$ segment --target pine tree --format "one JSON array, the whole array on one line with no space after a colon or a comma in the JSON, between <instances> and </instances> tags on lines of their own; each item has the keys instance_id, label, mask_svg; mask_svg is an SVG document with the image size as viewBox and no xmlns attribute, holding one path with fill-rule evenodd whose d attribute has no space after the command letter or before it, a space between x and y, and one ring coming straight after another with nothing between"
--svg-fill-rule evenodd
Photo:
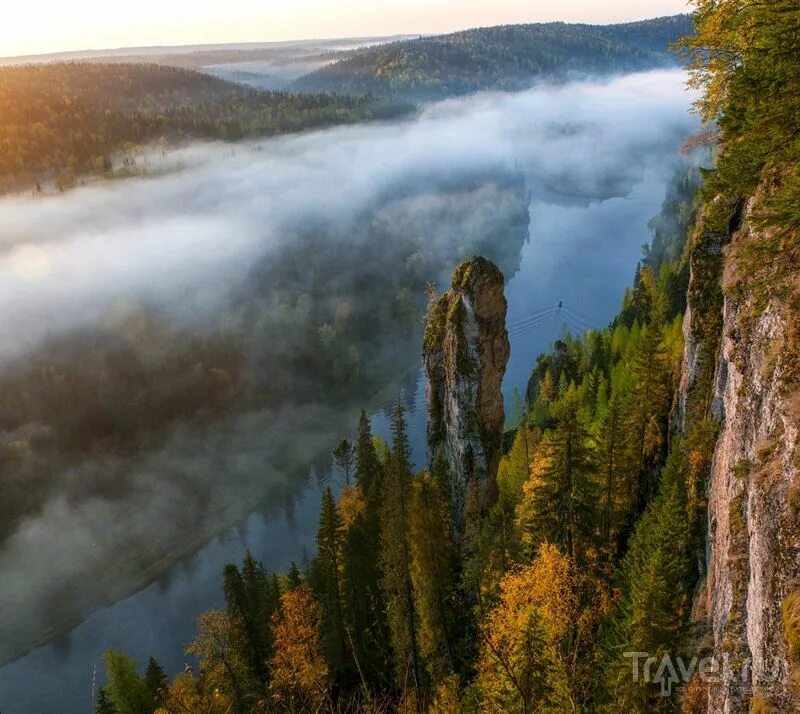
<instances>
[{"instance_id":1,"label":"pine tree","mask_svg":"<svg viewBox=\"0 0 800 714\"><path fill-rule=\"evenodd\" d=\"M414 480L410 503L409 536L411 559L411 570L415 607L419 620L419 634L420 650L433 681L442 681L457 670L459 664L457 648L457 614L460 609L457 605L456 580L457 574L456 553L452 540L448 503L434 476L424 472Z\"/></svg>"},{"instance_id":2,"label":"pine tree","mask_svg":"<svg viewBox=\"0 0 800 714\"><path fill-rule=\"evenodd\" d=\"M112 701L105 687L101 687L99 691L95 707L95 714L117 714L117 710Z\"/></svg>"},{"instance_id":3,"label":"pine tree","mask_svg":"<svg viewBox=\"0 0 800 714\"><path fill-rule=\"evenodd\" d=\"M319 525L317 537L318 555L312 569L312 582L323 611L323 641L327 659L335 679L341 679L347 668L347 640L345 627L341 577L343 538L342 522L331 489L327 488L323 494Z\"/></svg>"},{"instance_id":4,"label":"pine tree","mask_svg":"<svg viewBox=\"0 0 800 714\"><path fill-rule=\"evenodd\" d=\"M272 614L278 606L279 589L275 580L248 550L245 556L241 569L232 564L227 565L224 571L223 582L227 611L235 626L235 641L241 655L247 662L251 674L249 686L262 688L269 678L266 664L272 654L272 637L268 624Z\"/></svg>"},{"instance_id":5,"label":"pine tree","mask_svg":"<svg viewBox=\"0 0 800 714\"><path fill-rule=\"evenodd\" d=\"M539 456L540 470L526 485L526 495L519 509L519 520L532 546L544 540L559 545L577 561L593 537L595 518L594 454L589 435L578 413L579 395L572 388L558 408L556 426L544 436Z\"/></svg>"},{"instance_id":6,"label":"pine tree","mask_svg":"<svg viewBox=\"0 0 800 714\"><path fill-rule=\"evenodd\" d=\"M332 453L336 465L345 477L345 485L349 487L355 456L355 450L353 444L347 440L342 440L334 449Z\"/></svg>"},{"instance_id":7,"label":"pine tree","mask_svg":"<svg viewBox=\"0 0 800 714\"><path fill-rule=\"evenodd\" d=\"M145 683L152 701L156 709L163 706L168 685L168 680L164 671L160 664L152 657L150 657L145 672Z\"/></svg>"},{"instance_id":8,"label":"pine tree","mask_svg":"<svg viewBox=\"0 0 800 714\"><path fill-rule=\"evenodd\" d=\"M393 442L384 492L381 525L381 563L383 574L383 584L397 681L405 689L407 681L412 682L418 708L420 705L421 673L417 640L417 626L410 566L408 535L408 511L412 477L410 459L410 451L406 429L403 406L399 403L395 408L392 421Z\"/></svg>"}]
</instances>

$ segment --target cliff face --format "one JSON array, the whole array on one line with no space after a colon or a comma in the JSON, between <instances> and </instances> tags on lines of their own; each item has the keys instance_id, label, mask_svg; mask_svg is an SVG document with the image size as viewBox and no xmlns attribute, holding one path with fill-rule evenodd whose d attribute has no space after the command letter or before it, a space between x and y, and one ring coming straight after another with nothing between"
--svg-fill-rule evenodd
<instances>
[{"instance_id":1,"label":"cliff face","mask_svg":"<svg viewBox=\"0 0 800 714\"><path fill-rule=\"evenodd\" d=\"M480 512L495 499L495 473L500 454L504 421L504 409L501 386L510 352L508 336L505 325L506 309L503 273L492 263L482 258L472 258L459 265L453 276L451 289L439 298L430 313L424 340L424 364L428 380L427 396L428 406L427 442L430 463L443 456L447 463L450 482L452 515L456 534L462 534L466 514L474 509Z\"/></svg>"},{"instance_id":2,"label":"cliff face","mask_svg":"<svg viewBox=\"0 0 800 714\"><path fill-rule=\"evenodd\" d=\"M775 283L754 280L747 268L747 249L759 239L751 220L755 198L743 210L741 225L733 224L728 244L711 233L701 238L693 256L689 308L684 325L686 345L678 418L683 427L701 411L718 421L720 427L708 489L707 577L698 595L698 611L705 612L710 647L720 674L708 681L708 712L800 711L796 685L796 653L792 653L790 611L800 589L800 493L798 431L800 420L800 383L798 376L800 286L796 275Z\"/></svg>"}]
</instances>

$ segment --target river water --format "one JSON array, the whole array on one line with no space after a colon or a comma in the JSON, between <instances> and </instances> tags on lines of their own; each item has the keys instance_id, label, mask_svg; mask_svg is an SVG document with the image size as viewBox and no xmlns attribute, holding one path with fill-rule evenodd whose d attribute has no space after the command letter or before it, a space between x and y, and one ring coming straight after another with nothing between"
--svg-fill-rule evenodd
<instances>
[{"instance_id":1,"label":"river water","mask_svg":"<svg viewBox=\"0 0 800 714\"><path fill-rule=\"evenodd\" d=\"M438 106L417 122L440 121L467 112L472 121L454 141L466 152L483 135L501 154L516 156L531 196L529 235L519 255L519 269L507 278L508 320L512 355L504 384L507 414L514 410L515 392L523 392L536 357L565 331L607 324L617 312L625 287L630 284L642 244L649 240L648 220L658 212L677 161L677 148L692 125L678 72L626 77L611 83L581 84L555 90L534 90L529 98L498 95ZM226 563L240 561L247 548L271 570L279 571L313 553L321 489L338 480L318 463L296 485L294 499L265 505L173 566L147 587L111 605L97 610L69 633L52 640L0 669L0 713L5 714L55 714L91 711L93 681L102 682L102 653L109 648L122 648L142 663L154 655L171 675L184 669L183 646L192 639L198 614L222 605L221 572ZM394 393L383 395L371 418L375 432L388 439L388 409L395 399L405 400L414 458L418 466L424 465L424 380L419 368L397 375ZM504 123L502 133L492 128Z\"/></svg>"}]
</instances>

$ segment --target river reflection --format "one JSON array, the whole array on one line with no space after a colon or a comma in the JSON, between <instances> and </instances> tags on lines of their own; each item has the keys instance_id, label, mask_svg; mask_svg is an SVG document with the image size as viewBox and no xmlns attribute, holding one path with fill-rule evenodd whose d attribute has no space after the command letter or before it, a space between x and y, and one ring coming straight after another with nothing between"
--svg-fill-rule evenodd
<instances>
[{"instance_id":1,"label":"river reflection","mask_svg":"<svg viewBox=\"0 0 800 714\"><path fill-rule=\"evenodd\" d=\"M436 216L437 234L420 236L422 242L438 240L441 270L431 277L444 287L450 266L466 255L459 255L466 208L457 195L470 190L469 224L475 232L469 242L500 262L506 272L512 352L504 386L508 412L516 389L523 391L537 354L545 350L562 331L576 326L565 312L555 311L534 329L517 329L530 315L560 302L584 321L600 327L613 318L648 235L647 222L658 210L675 163L676 149L691 123L684 116L687 99L676 90L682 78L677 74L667 79L667 91L641 100L641 82L576 89L572 109L583 109L604 126L591 130L615 145L591 147L591 139L571 131L573 156L566 155L558 172L547 168L546 161L554 161L552 147L537 154L532 148L535 137L523 137L516 167L512 161L505 172L524 184L477 201L475 180L457 190L439 183L436 192L446 200L431 202L429 192L403 192L371 217L408 234L407 214ZM326 484L337 485L327 454L333 439L350 435L361 406L371 407L374 431L389 439L389 409L398 398L407 402L410 439L415 463L423 466L425 416L424 383L419 366L419 323L404 333L399 358L386 364L382 384L376 378L361 391L363 398L344 402L330 413L329 433L312 448L304 448L304 433L298 431L292 459L296 467L283 469L288 487L271 490L260 508L188 556L178 560L145 589L96 611L73 630L0 669L0 710L5 714L89 711L94 668L100 682L102 651L119 646L141 662L152 655L172 674L184 668L183 646L193 637L196 618L202 611L222 605L221 572L226 563L240 561L247 548L271 570L281 570L313 553L320 495ZM485 128L488 118L500 116L509 125L495 133L509 144L498 149L501 159L514 155L514 139L522 129L537 130L530 114L521 119L520 108L538 108L542 123L547 117L546 103L556 97L552 93L536 102L514 106L514 99L477 100L444 105L407 132L419 131L457 111L469 113L472 128ZM507 221L496 221L500 196L528 196L532 199L524 222L506 205ZM607 128L625 113L637 117L641 131ZM452 139L454 152L476 137L466 133ZM575 181L543 181L543 174L562 175L566 171ZM555 106L549 121L552 125L564 111ZM592 152L593 161L579 162L581 152ZM615 166L617 181L603 180ZM660 115L660 126L643 125ZM582 188L570 197L576 181ZM456 248L448 259L445 246ZM497 185L495 177L480 185ZM502 112L515 113L516 123Z\"/></svg>"}]
</instances>

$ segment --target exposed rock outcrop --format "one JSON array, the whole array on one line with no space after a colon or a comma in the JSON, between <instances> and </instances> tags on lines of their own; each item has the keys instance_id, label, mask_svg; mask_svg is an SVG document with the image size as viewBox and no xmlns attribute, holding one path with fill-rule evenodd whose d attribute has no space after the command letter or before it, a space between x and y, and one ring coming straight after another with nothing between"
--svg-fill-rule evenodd
<instances>
[{"instance_id":1,"label":"exposed rock outcrop","mask_svg":"<svg viewBox=\"0 0 800 714\"><path fill-rule=\"evenodd\" d=\"M680 403L680 420L684 426L694 400L696 409L701 396L692 399L691 390L705 380L705 411L721 423L708 490L707 578L698 596L702 601L700 610L707 613L712 652L720 673L708 682L708 712L728 713L754 711L800 711L796 678L798 665L787 641L786 606L800 589L800 494L798 428L800 421L800 383L798 376L800 286L796 275L779 285L754 281L746 267L745 250L758 238L750 220L756 198L746 208L741 227L736 226L720 264L725 273L705 290L716 290L723 299L721 308L712 300L704 305L690 287L690 308L685 322L686 346ZM698 329L698 321L705 315L706 325L719 324L716 336ZM716 354L714 374L703 378L703 363Z\"/></svg>"},{"instance_id":2,"label":"exposed rock outcrop","mask_svg":"<svg viewBox=\"0 0 800 714\"><path fill-rule=\"evenodd\" d=\"M428 425L427 430L428 453L431 464L439 457L444 457L448 467L453 524L456 535L462 534L467 513L486 509L496 497L495 474L500 455L504 422L504 409L501 386L510 352L510 346L505 324L506 308L503 274L494 264L484 258L474 257L460 264L454 273L450 290L440 296L430 311L424 342L424 363L427 376Z\"/></svg>"}]
</instances>

